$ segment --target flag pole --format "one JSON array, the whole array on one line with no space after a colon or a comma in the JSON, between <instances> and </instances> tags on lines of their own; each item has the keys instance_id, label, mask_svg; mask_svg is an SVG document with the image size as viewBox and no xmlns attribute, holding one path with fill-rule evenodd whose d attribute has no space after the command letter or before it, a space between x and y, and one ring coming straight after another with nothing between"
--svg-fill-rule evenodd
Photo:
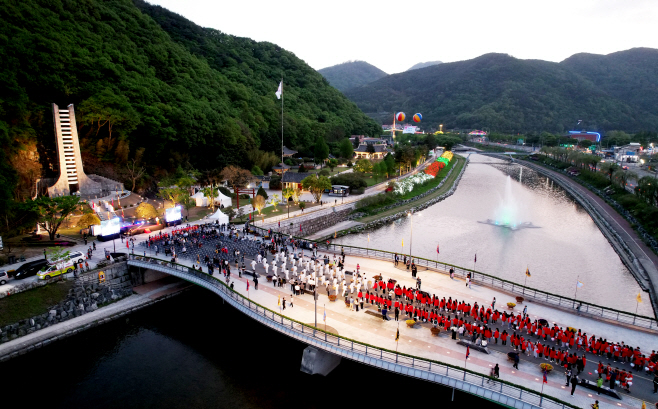
<instances>
[{"instance_id":1,"label":"flag pole","mask_svg":"<svg viewBox=\"0 0 658 409\"><path fill-rule=\"evenodd\" d=\"M574 297L575 301L577 298L577 294L579 279L579 274L577 277L576 289L575 292Z\"/></svg>"},{"instance_id":2,"label":"flag pole","mask_svg":"<svg viewBox=\"0 0 658 409\"><path fill-rule=\"evenodd\" d=\"M398 352L398 350L399 341L397 338L396 340L396 356ZM398 320L397 334L399 334L399 322ZM397 361L397 358L396 359Z\"/></svg>"},{"instance_id":3,"label":"flag pole","mask_svg":"<svg viewBox=\"0 0 658 409\"><path fill-rule=\"evenodd\" d=\"M529 269L529 265L527 265L527 269L525 275L524 287L526 286L527 282L528 273Z\"/></svg>"},{"instance_id":4,"label":"flag pole","mask_svg":"<svg viewBox=\"0 0 658 409\"><path fill-rule=\"evenodd\" d=\"M281 83L281 139L282 145L281 160L282 166L283 164L283 157L284 151L283 153L284 143L283 137L284 133L284 129L283 110L283 101L284 103L283 87L282 82L283 84L283 78L282 76Z\"/></svg>"}]
</instances>

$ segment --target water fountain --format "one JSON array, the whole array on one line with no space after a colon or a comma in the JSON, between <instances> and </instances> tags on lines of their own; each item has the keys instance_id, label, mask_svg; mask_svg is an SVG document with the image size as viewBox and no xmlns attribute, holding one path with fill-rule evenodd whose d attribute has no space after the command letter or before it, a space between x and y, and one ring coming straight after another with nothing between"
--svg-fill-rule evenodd
<instances>
[{"instance_id":1,"label":"water fountain","mask_svg":"<svg viewBox=\"0 0 658 409\"><path fill-rule=\"evenodd\" d=\"M484 224L488 224L513 230L518 230L524 228L536 228L540 227L532 224L532 222L521 222L518 218L518 204L512 192L512 186L511 177L507 176L504 195L500 204L496 212L496 218L477 222Z\"/></svg>"}]
</instances>

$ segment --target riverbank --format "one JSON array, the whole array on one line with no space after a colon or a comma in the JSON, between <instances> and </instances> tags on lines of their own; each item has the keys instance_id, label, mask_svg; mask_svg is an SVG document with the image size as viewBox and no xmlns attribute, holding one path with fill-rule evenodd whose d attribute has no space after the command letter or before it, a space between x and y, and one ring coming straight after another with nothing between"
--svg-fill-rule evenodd
<instances>
[{"instance_id":1,"label":"riverbank","mask_svg":"<svg viewBox=\"0 0 658 409\"><path fill-rule=\"evenodd\" d=\"M87 313L37 330L4 343L0 344L0 362L8 360L46 346L52 343L80 333L89 329L115 320L160 301L174 296L189 288L190 284L180 280L174 281L170 278L166 278L161 281L143 285L134 288L135 294L129 296Z\"/></svg>"},{"instance_id":2,"label":"riverbank","mask_svg":"<svg viewBox=\"0 0 658 409\"><path fill-rule=\"evenodd\" d=\"M655 316L658 311L658 257L640 238L629 222L603 199L590 190L566 176L558 172L528 161L518 160L519 163L544 175L557 183L585 208L606 238L619 255L622 261L633 275L642 289L648 291Z\"/></svg>"}]
</instances>

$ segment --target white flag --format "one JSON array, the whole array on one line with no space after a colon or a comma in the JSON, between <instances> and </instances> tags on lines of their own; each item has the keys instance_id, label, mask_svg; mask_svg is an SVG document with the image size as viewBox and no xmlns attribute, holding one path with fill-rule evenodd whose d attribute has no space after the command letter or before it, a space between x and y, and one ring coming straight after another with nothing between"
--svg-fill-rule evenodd
<instances>
[{"instance_id":1,"label":"white flag","mask_svg":"<svg viewBox=\"0 0 658 409\"><path fill-rule=\"evenodd\" d=\"M577 281L577 288L579 288L583 286L583 283L578 280Z\"/></svg>"},{"instance_id":2,"label":"white flag","mask_svg":"<svg viewBox=\"0 0 658 409\"><path fill-rule=\"evenodd\" d=\"M282 93L283 92L282 87L282 80L279 85L278 89L275 94L276 94L277 98L277 99L281 99Z\"/></svg>"}]
</instances>

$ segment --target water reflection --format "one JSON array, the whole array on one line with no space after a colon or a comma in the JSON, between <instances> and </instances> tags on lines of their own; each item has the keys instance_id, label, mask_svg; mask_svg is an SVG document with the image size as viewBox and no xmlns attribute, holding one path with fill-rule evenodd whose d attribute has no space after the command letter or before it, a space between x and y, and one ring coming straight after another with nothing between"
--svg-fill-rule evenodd
<instances>
[{"instance_id":1,"label":"water reflection","mask_svg":"<svg viewBox=\"0 0 658 409\"><path fill-rule=\"evenodd\" d=\"M526 267L530 267L532 275L527 284L533 287L570 297L574 296L577 278L585 285L578 290L578 298L634 313L636 305L635 298L640 288L586 211L569 197L565 191L546 178L529 169L481 155L471 155L472 160L464 174L456 193L447 199L421 212L421 216L414 216L414 235L411 243L409 220L404 218L370 233L370 247L400 252L409 251L409 246L401 247L402 240L411 244L415 255L433 259L437 257L436 248L439 243L441 254L437 256L441 261L470 268L474 267L474 257L477 252L477 270L522 284ZM504 201L509 174L509 190L515 201L516 219L530 222L541 227L514 231L477 222L496 218L496 213ZM336 239L340 243L365 247L367 239L366 233ZM649 303L639 305L639 314L653 315Z\"/></svg>"}]
</instances>

